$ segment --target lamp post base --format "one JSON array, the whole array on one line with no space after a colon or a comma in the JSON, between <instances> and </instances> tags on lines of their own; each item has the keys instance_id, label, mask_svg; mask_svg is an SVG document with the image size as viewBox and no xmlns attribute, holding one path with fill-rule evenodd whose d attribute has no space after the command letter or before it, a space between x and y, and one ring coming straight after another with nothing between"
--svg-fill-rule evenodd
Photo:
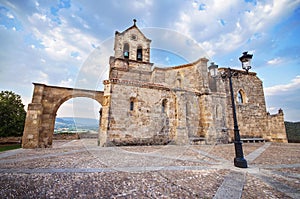
<instances>
[{"instance_id":1,"label":"lamp post base","mask_svg":"<svg viewBox=\"0 0 300 199\"><path fill-rule=\"evenodd\" d=\"M234 158L234 166L236 167L243 168L247 168L248 166L247 165L247 161L242 157L238 157Z\"/></svg>"}]
</instances>

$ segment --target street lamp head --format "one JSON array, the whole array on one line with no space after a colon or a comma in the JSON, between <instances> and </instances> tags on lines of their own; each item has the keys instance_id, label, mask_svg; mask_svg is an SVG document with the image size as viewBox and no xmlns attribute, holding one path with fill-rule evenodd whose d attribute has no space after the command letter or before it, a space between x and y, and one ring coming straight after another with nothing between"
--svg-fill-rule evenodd
<instances>
[{"instance_id":1,"label":"street lamp head","mask_svg":"<svg viewBox=\"0 0 300 199\"><path fill-rule=\"evenodd\" d=\"M247 50L246 52L243 52L243 54L240 58L239 56L239 60L240 60L242 64L242 68L248 72L251 68L251 61L253 56L252 54L248 54Z\"/></svg>"}]
</instances>

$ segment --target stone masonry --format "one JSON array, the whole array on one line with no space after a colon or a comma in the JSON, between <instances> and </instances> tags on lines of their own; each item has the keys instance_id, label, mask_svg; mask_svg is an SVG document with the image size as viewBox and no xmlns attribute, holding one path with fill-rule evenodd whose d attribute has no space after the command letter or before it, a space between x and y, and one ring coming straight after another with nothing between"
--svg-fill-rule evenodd
<instances>
[{"instance_id":1,"label":"stone masonry","mask_svg":"<svg viewBox=\"0 0 300 199\"><path fill-rule=\"evenodd\" d=\"M24 130L22 140L22 148L47 148L52 146L54 128L56 113L59 107L66 101L72 98L79 97L86 97L97 100L101 105L103 98L103 92L99 91L93 91L89 90L68 88L52 86L48 86L44 84L40 84L34 83L34 89L32 101L28 106L28 109L26 117Z\"/></svg>"},{"instance_id":2,"label":"stone masonry","mask_svg":"<svg viewBox=\"0 0 300 199\"><path fill-rule=\"evenodd\" d=\"M109 76L104 82L104 91L92 91L59 87L53 87L42 84L35 84L32 102L28 107L22 143L24 148L51 147L56 112L61 104L70 98L79 97L87 97L97 100L102 106L100 113L99 146L142 145L167 144L169 143L181 145L207 143L205 144L226 143L234 141L232 111L228 79L222 79L221 75L229 69L219 67L213 63L208 67L208 59L201 58L192 63L166 68L155 67L150 61L150 40L139 30L135 20L133 26L122 32L115 32L114 55L109 60L110 65ZM284 121L283 111L279 110L278 114L274 115L267 114L262 82L253 71L248 73L240 70L234 70L236 74L232 79L236 102L237 112L237 117L242 138L263 138L268 141L281 142L287 142Z\"/></svg>"},{"instance_id":3,"label":"stone masonry","mask_svg":"<svg viewBox=\"0 0 300 199\"><path fill-rule=\"evenodd\" d=\"M202 58L192 63L166 68L155 67L150 61L150 40L142 33L135 24L121 33L115 32L114 56L110 58L110 68L109 79L105 81L104 97L105 101L102 108L101 126L99 136L101 146L126 145L145 145L174 143L181 145L203 143L227 143L233 141L233 125L232 112L228 80L221 78L221 74L229 70L213 64L207 68L208 59ZM267 114L262 82L253 71L248 73L239 70L235 70L237 77L233 77L233 85L237 108L237 114L241 137L250 138L263 138L269 141L287 142L282 109L277 115Z\"/></svg>"}]
</instances>

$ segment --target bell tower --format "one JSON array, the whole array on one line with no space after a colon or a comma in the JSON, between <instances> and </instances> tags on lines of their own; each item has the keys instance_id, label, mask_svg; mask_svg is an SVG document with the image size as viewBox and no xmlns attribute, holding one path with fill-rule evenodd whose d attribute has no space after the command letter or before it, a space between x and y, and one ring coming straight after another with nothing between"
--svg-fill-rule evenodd
<instances>
[{"instance_id":1,"label":"bell tower","mask_svg":"<svg viewBox=\"0 0 300 199\"><path fill-rule=\"evenodd\" d=\"M115 32L114 53L114 57L117 59L125 59L129 61L134 61L148 63L150 62L150 46L151 40L145 37L145 36L139 29L136 25L136 19L133 20L134 24L133 25L121 33L117 31Z\"/></svg>"}]
</instances>

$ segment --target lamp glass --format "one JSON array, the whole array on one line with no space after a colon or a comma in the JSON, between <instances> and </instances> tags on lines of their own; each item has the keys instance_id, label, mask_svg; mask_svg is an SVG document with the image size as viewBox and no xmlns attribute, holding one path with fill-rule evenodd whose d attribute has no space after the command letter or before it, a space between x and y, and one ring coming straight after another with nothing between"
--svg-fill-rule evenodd
<instances>
[{"instance_id":1,"label":"lamp glass","mask_svg":"<svg viewBox=\"0 0 300 199\"><path fill-rule=\"evenodd\" d=\"M242 61L242 68L246 70L249 70L251 67L251 59L245 59L243 60Z\"/></svg>"}]
</instances>

